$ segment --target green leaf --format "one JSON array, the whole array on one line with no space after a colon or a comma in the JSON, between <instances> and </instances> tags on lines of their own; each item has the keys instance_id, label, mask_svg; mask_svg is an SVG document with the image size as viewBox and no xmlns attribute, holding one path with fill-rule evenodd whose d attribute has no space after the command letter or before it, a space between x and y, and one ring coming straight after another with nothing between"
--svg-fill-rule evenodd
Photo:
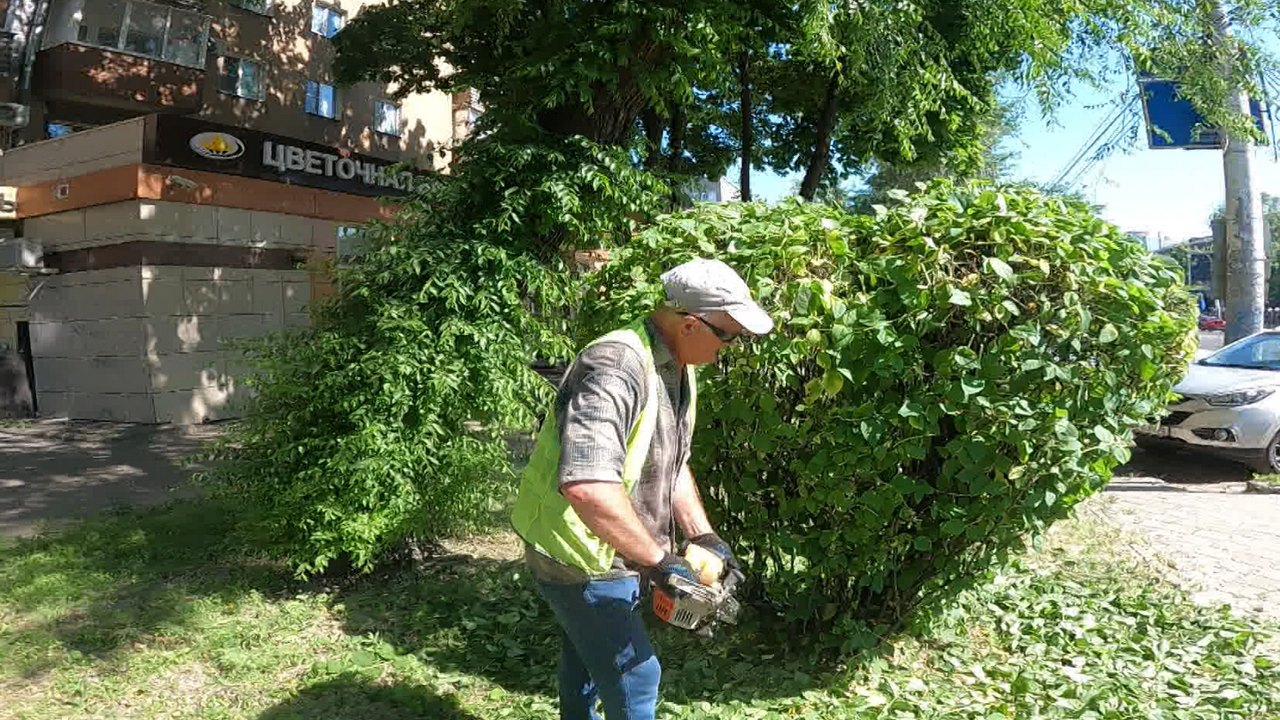
<instances>
[{"instance_id":1,"label":"green leaf","mask_svg":"<svg viewBox=\"0 0 1280 720\"><path fill-rule=\"evenodd\" d=\"M1014 271L1008 264L999 258L993 257L988 257L986 262L990 270L994 272L997 276L1003 280L1008 281L1014 279Z\"/></svg>"},{"instance_id":2,"label":"green leaf","mask_svg":"<svg viewBox=\"0 0 1280 720\"><path fill-rule=\"evenodd\" d=\"M844 379L840 373L828 370L823 376L823 390L829 396L833 396L838 394L844 385Z\"/></svg>"},{"instance_id":3,"label":"green leaf","mask_svg":"<svg viewBox=\"0 0 1280 720\"><path fill-rule=\"evenodd\" d=\"M1116 327L1109 323L1103 327L1103 328L1099 335L1099 342L1105 344L1113 342L1119 337L1119 333Z\"/></svg>"},{"instance_id":4,"label":"green leaf","mask_svg":"<svg viewBox=\"0 0 1280 720\"><path fill-rule=\"evenodd\" d=\"M950 289L949 302L954 305L961 306L968 306L972 305L972 300L971 295L967 292L954 287Z\"/></svg>"}]
</instances>

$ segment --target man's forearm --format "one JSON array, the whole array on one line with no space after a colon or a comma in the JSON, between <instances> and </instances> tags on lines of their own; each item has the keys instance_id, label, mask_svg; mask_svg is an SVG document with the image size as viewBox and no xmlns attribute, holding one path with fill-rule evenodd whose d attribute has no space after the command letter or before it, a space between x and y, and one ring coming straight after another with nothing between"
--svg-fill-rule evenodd
<instances>
[{"instance_id":1,"label":"man's forearm","mask_svg":"<svg viewBox=\"0 0 1280 720\"><path fill-rule=\"evenodd\" d=\"M575 511L591 531L610 545L627 560L642 566L652 566L661 561L667 550L659 545L645 527L635 512L630 499L620 483L584 481L570 484L561 491Z\"/></svg>"},{"instance_id":2,"label":"man's forearm","mask_svg":"<svg viewBox=\"0 0 1280 720\"><path fill-rule=\"evenodd\" d=\"M692 474L686 464L677 479L673 497L673 511L676 521L687 539L714 532L704 507Z\"/></svg>"}]
</instances>

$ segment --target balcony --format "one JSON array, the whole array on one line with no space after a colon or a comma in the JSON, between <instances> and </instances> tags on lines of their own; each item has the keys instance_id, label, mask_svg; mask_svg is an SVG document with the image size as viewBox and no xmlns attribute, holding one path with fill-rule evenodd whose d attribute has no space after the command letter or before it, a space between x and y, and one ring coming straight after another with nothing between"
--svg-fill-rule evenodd
<instances>
[{"instance_id":1,"label":"balcony","mask_svg":"<svg viewBox=\"0 0 1280 720\"><path fill-rule=\"evenodd\" d=\"M59 116L84 116L84 112L66 111L76 107L101 108L105 115L123 116L156 112L191 113L201 109L205 72L201 70L130 54L69 43L38 52L34 76L35 89Z\"/></svg>"},{"instance_id":2,"label":"balcony","mask_svg":"<svg viewBox=\"0 0 1280 720\"><path fill-rule=\"evenodd\" d=\"M87 121L104 120L154 112L190 113L201 109L210 17L186 9L136 0L56 0L51 8L50 29L37 56L34 78L35 91L49 103L54 114L65 117L79 117Z\"/></svg>"}]
</instances>

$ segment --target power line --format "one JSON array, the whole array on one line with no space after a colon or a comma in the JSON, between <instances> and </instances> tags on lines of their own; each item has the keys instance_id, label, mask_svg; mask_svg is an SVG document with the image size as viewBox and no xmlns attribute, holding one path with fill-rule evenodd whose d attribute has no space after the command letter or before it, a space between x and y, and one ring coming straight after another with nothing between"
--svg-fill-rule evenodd
<instances>
[{"instance_id":1,"label":"power line","mask_svg":"<svg viewBox=\"0 0 1280 720\"><path fill-rule=\"evenodd\" d=\"M1096 149L1080 167L1066 184L1066 187L1072 187L1076 185L1096 167L1102 165L1105 160L1109 159L1120 142L1131 129L1122 123L1096 144ZM1133 104L1129 104L1124 107L1118 118L1122 118Z\"/></svg>"},{"instance_id":2,"label":"power line","mask_svg":"<svg viewBox=\"0 0 1280 720\"><path fill-rule=\"evenodd\" d=\"M1070 163L1061 171L1054 182L1055 186L1071 187L1104 157L1114 150L1116 144L1128 129L1122 124L1117 129L1117 124L1130 113L1138 98L1126 95L1121 98L1121 104L1100 125L1100 129L1087 140Z\"/></svg>"},{"instance_id":3,"label":"power line","mask_svg":"<svg viewBox=\"0 0 1280 720\"><path fill-rule=\"evenodd\" d=\"M1127 95L1122 96L1120 104L1109 116L1105 117L1073 157L1058 175L1053 184L1058 186L1077 169L1080 163L1084 161L1089 157L1089 153L1095 149L1104 138L1109 137L1117 123L1129 112L1134 100Z\"/></svg>"}]
</instances>

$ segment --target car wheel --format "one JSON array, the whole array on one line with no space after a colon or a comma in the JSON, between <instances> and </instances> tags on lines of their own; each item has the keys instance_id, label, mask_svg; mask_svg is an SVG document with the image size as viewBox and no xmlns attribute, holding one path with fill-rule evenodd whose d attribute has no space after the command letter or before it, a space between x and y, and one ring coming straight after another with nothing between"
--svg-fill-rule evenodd
<instances>
[{"instance_id":1,"label":"car wheel","mask_svg":"<svg viewBox=\"0 0 1280 720\"><path fill-rule=\"evenodd\" d=\"M1267 474L1280 474L1280 431L1276 434L1267 445L1263 456L1248 464L1257 472Z\"/></svg>"}]
</instances>

